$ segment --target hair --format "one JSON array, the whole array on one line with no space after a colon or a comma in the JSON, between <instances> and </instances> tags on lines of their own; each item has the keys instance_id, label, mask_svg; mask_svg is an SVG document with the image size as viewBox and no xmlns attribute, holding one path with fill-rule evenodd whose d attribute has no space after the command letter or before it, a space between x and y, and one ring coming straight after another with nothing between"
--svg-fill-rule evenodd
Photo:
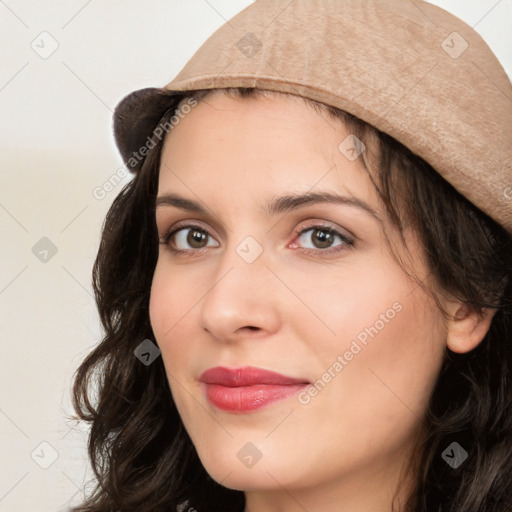
<instances>
[{"instance_id":1,"label":"hair","mask_svg":"<svg viewBox=\"0 0 512 512\"><path fill-rule=\"evenodd\" d=\"M433 281L480 314L486 308L497 309L485 338L475 349L462 355L447 350L425 414L426 437L418 444L418 461L413 467L417 483L399 512L505 512L512 501L512 261L512 239L505 229L477 208L443 179L430 165L394 139L344 111L299 97L308 105L342 122L369 148L374 148L372 178L392 223L402 235L411 227L421 242ZM84 360L74 375L73 400L77 420L90 424L88 452L95 477L94 489L82 505L72 508L73 512L158 512L187 509L231 512L244 510L244 492L225 488L213 480L203 467L174 404L161 357L147 367L134 356L134 350L145 339L155 340L149 320L150 287L158 256L158 236L154 217L162 143L153 133L153 145L140 170L116 197L105 218L100 245L93 269L93 289L105 337ZM463 464L453 470L442 458L442 453L453 442L459 443L469 454ZM205 99L213 90L169 94L169 107L162 121L176 112L179 102L190 98ZM237 98L271 96L275 92L241 88L215 90Z\"/></svg>"}]
</instances>

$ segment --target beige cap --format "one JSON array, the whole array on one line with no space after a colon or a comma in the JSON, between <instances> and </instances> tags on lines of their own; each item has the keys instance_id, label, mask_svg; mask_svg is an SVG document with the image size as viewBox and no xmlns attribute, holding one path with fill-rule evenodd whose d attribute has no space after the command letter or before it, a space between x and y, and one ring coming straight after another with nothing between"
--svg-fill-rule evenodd
<instances>
[{"instance_id":1,"label":"beige cap","mask_svg":"<svg viewBox=\"0 0 512 512\"><path fill-rule=\"evenodd\" d=\"M393 137L429 163L462 194L512 233L512 86L504 70L488 46L470 26L441 8L418 0L258 0L227 22L204 43L175 78L166 87L144 89L131 93L118 104L114 117L114 131L118 147L127 165L135 172L141 168L140 152L166 110L178 103L168 92L231 87L253 87L300 95L345 110Z\"/></svg>"}]
</instances>

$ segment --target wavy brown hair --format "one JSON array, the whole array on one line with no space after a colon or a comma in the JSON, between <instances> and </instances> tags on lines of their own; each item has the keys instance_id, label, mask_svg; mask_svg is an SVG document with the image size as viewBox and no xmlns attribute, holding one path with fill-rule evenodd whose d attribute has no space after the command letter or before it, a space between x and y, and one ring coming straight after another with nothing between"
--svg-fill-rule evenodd
<instances>
[{"instance_id":1,"label":"wavy brown hair","mask_svg":"<svg viewBox=\"0 0 512 512\"><path fill-rule=\"evenodd\" d=\"M468 354L455 354L448 349L426 413L427 437L418 444L419 462L412 466L418 482L400 512L503 512L512 510L512 240L510 234L456 191L432 167L395 140L346 112L302 98L305 103L346 124L373 152L376 168L371 176L393 225L403 234L406 226L414 228L423 246L433 281L480 313L484 307L498 309L482 342ZM239 512L245 507L244 492L224 488L212 479L205 470L175 408L161 357L147 367L134 356L134 350L145 339L155 340L149 320L150 287L158 255L158 238L155 221L155 208L162 142L153 135L154 145L138 171L113 202L103 225L101 242L93 270L93 288L105 336L78 368L73 382L73 401L77 420L90 424L88 454L95 474L94 489L82 505L73 508L72 512L166 512L180 510ZM162 98L162 121L168 120L186 98L204 99L212 90L164 94ZM440 455L455 440L470 454L457 469L452 469ZM221 91L237 98L277 94L254 89L234 88Z\"/></svg>"}]
</instances>

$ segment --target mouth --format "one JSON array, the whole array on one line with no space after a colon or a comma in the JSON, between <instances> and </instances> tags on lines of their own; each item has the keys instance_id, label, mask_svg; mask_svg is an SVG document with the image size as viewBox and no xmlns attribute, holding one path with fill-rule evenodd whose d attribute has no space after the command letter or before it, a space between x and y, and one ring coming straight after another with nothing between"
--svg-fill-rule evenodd
<instances>
[{"instance_id":1,"label":"mouth","mask_svg":"<svg viewBox=\"0 0 512 512\"><path fill-rule=\"evenodd\" d=\"M211 405L223 411L244 413L254 411L280 400L288 398L296 394L312 383L304 379L293 378L271 371L252 367L234 368L215 367L203 372L199 378L207 399Z\"/></svg>"}]
</instances>

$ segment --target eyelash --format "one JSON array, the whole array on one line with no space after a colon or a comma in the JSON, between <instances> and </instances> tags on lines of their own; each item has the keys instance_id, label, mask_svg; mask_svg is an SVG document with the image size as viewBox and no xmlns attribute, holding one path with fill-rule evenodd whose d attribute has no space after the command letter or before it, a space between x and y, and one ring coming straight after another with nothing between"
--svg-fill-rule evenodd
<instances>
[{"instance_id":1,"label":"eyelash","mask_svg":"<svg viewBox=\"0 0 512 512\"><path fill-rule=\"evenodd\" d=\"M354 240L348 236L340 232L333 227L320 224L313 224L296 229L293 233L297 239L305 233L309 231L319 230L340 239L342 243L339 245L325 249L310 249L304 248L300 249L304 254L309 255L313 254L317 255L323 255L340 252L340 251L352 248L354 245ZM177 233L183 230L190 229L194 229L205 234L209 237L211 236L206 229L199 225L195 224L188 224L184 225L179 225L172 228L165 234L160 244L167 246L175 254L181 254L188 253L196 256L201 254L206 247L198 249L174 249L169 244L170 239Z\"/></svg>"}]
</instances>

